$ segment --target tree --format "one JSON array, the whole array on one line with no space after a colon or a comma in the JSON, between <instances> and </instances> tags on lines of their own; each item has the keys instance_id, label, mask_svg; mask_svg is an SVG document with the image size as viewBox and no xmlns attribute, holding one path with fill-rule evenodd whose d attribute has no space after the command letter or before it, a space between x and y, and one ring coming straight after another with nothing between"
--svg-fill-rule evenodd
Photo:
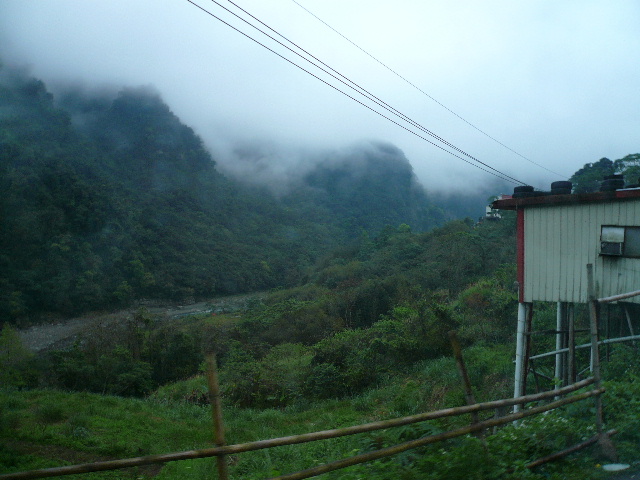
<instances>
[{"instance_id":1,"label":"tree","mask_svg":"<svg viewBox=\"0 0 640 480\"><path fill-rule=\"evenodd\" d=\"M640 152L635 154L630 154L614 162L616 173L623 174L627 184L640 184Z\"/></svg>"},{"instance_id":2,"label":"tree","mask_svg":"<svg viewBox=\"0 0 640 480\"><path fill-rule=\"evenodd\" d=\"M590 163L585 164L581 169L574 173L570 180L573 184L573 193L587 193L599 191L600 186L600 182L608 175L616 174L616 168L613 161L605 157L600 159L598 162Z\"/></svg>"}]
</instances>

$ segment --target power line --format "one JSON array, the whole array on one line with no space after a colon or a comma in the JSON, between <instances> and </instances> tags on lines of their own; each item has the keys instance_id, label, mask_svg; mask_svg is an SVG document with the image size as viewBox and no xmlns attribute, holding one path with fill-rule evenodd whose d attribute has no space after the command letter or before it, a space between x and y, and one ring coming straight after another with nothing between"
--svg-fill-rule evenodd
<instances>
[{"instance_id":1,"label":"power line","mask_svg":"<svg viewBox=\"0 0 640 480\"><path fill-rule=\"evenodd\" d=\"M290 0L326 26L340 36L395 75L430 99L443 108L482 134L523 159L541 168L562 178L569 178L569 177L553 171L542 165L530 159L511 148L467 120L429 94L380 60L368 52L323 20L295 0Z\"/></svg>"},{"instance_id":2,"label":"power line","mask_svg":"<svg viewBox=\"0 0 640 480\"><path fill-rule=\"evenodd\" d=\"M257 40L198 4L191 0L186 0L191 4L212 17L244 36L296 67L361 105L412 134L451 155L504 181L515 183L524 184L524 183L486 164L479 162L492 170L488 170L452 152L399 123L349 94L341 90L337 87L277 52L263 43ZM282 44L244 19L235 14L234 15L263 33L276 42ZM286 48L300 56L307 61L320 68L314 63L285 46ZM357 92L362 95L371 100L371 98L361 92ZM227 8L221 7L232 13ZM215 4L219 4L213 0Z\"/></svg>"},{"instance_id":3,"label":"power line","mask_svg":"<svg viewBox=\"0 0 640 480\"><path fill-rule=\"evenodd\" d=\"M211 1L258 31L314 66L332 77L371 101L432 137L476 162L504 176L517 183L524 183L498 170L464 151L413 120L397 110L367 90L351 80L322 61L294 42L290 40L256 17L236 4L231 0L227 0L234 6L257 21L288 42L341 77L337 77L320 66L284 44L251 23L225 7L216 0Z\"/></svg>"}]
</instances>

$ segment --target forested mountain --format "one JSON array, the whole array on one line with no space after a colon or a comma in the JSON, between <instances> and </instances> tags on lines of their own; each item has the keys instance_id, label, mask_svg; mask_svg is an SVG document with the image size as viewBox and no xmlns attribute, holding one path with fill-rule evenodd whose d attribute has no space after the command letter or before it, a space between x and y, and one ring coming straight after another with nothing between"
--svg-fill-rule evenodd
<instances>
[{"instance_id":1,"label":"forested mountain","mask_svg":"<svg viewBox=\"0 0 640 480\"><path fill-rule=\"evenodd\" d=\"M284 196L274 196L265 187L249 186L220 174L198 136L175 116L157 93L149 89L124 89L116 95L90 96L73 89L55 100L42 81L4 67L0 71L0 180L3 193L0 202L0 321L13 321L41 312L72 314L91 309L119 306L144 297L180 300L197 297L235 293L296 284L321 254L362 234L363 229L375 234L388 225L410 224L415 231L423 231L442 223L447 215L431 204L403 154L393 146L379 145L366 146L321 162Z\"/></svg>"},{"instance_id":2,"label":"forested mountain","mask_svg":"<svg viewBox=\"0 0 640 480\"><path fill-rule=\"evenodd\" d=\"M363 229L375 234L388 225L398 226L401 222L409 224L417 231L425 231L450 219L443 209L432 204L423 187L419 183L409 162L401 151L393 145L383 144L365 144L351 150L332 154L322 162L317 163L312 170L306 173L292 192L285 196L284 201L291 206L299 205L305 199L318 207L326 208L331 218L347 231L356 232Z\"/></svg>"}]
</instances>

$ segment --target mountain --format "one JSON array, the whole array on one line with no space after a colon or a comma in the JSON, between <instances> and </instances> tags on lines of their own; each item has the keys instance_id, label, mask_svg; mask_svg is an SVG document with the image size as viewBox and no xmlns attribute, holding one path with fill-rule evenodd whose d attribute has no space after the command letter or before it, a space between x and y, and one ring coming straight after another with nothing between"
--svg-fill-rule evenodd
<instances>
[{"instance_id":1,"label":"mountain","mask_svg":"<svg viewBox=\"0 0 640 480\"><path fill-rule=\"evenodd\" d=\"M297 284L317 259L333 248L358 238L364 229L375 235L387 225L408 224L418 232L442 223L446 215L431 203L401 151L391 145L369 144L330 156L315 165L287 194L275 196L266 187L246 184L222 175L199 137L176 117L157 92L147 88L126 88L115 94L88 94L80 89L69 89L55 99L43 82L24 73L3 66L0 70L0 182L4 194L0 200L0 321L14 321L45 312L67 315L93 309L125 305L139 298L162 298L178 300L251 291Z\"/></svg>"},{"instance_id":2,"label":"mountain","mask_svg":"<svg viewBox=\"0 0 640 480\"><path fill-rule=\"evenodd\" d=\"M367 143L345 151L335 152L316 164L301 180L299 187L286 197L285 202L294 203L304 197L311 198L314 204L324 207L339 224L348 229L363 229L376 234L389 225L396 226L402 223L409 224L415 231L425 231L447 220L446 215L442 209L435 206L429 199L425 190L418 181L409 162L400 149L392 145L379 143Z\"/></svg>"}]
</instances>

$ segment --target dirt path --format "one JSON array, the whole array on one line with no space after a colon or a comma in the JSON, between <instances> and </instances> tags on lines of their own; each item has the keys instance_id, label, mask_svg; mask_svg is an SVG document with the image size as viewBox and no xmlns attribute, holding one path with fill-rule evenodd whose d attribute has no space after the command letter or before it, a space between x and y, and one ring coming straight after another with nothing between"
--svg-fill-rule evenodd
<instances>
[{"instance_id":1,"label":"dirt path","mask_svg":"<svg viewBox=\"0 0 640 480\"><path fill-rule=\"evenodd\" d=\"M62 348L72 345L75 340L83 331L98 326L107 327L113 323L122 321L131 317L137 309L128 309L112 313L88 314L81 317L60 321L54 323L34 326L19 332L25 346L34 352ZM202 313L228 313L245 309L253 302L262 298L265 294L255 293L256 294L239 295L220 297L207 301L184 305L162 305L148 302L142 306L150 313L168 321L184 316Z\"/></svg>"}]
</instances>

